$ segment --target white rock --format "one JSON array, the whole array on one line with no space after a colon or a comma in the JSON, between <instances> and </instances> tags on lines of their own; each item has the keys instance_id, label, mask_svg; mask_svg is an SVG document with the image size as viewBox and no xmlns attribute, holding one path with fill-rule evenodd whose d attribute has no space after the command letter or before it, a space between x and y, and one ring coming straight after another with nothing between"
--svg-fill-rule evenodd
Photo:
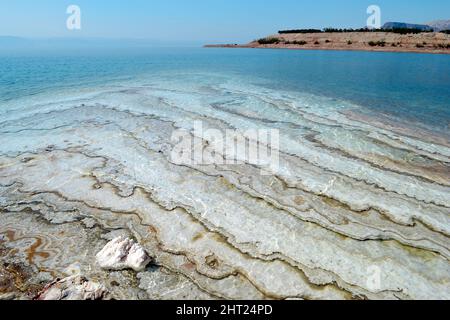
<instances>
[{"instance_id":1,"label":"white rock","mask_svg":"<svg viewBox=\"0 0 450 320\"><path fill-rule=\"evenodd\" d=\"M121 236L116 238L107 244L96 256L98 264L104 269L111 270L117 270L132 269L136 271L143 271L151 260L151 259L141 245L126 237Z\"/></svg>"},{"instance_id":2,"label":"white rock","mask_svg":"<svg viewBox=\"0 0 450 320\"><path fill-rule=\"evenodd\" d=\"M107 289L103 285L90 281L83 277L77 275L60 280L56 280L45 287L37 296L34 300L98 300L107 298L108 294Z\"/></svg>"}]
</instances>

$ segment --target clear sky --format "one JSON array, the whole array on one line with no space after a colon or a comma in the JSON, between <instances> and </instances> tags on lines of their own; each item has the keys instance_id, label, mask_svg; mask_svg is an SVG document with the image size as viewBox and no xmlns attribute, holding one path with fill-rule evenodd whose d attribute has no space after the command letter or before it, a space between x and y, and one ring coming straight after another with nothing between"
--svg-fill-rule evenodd
<instances>
[{"instance_id":1,"label":"clear sky","mask_svg":"<svg viewBox=\"0 0 450 320\"><path fill-rule=\"evenodd\" d=\"M227 42L244 42L288 28L358 27L364 27L367 19L366 8L372 4L380 5L382 12L382 22L395 21L422 23L438 19L450 19L450 0L269 0L85 0L0 0L0 35L28 37L70 37L141 38L170 41ZM68 31L66 27L66 8L72 4L79 5L82 13L82 30Z\"/></svg>"}]
</instances>

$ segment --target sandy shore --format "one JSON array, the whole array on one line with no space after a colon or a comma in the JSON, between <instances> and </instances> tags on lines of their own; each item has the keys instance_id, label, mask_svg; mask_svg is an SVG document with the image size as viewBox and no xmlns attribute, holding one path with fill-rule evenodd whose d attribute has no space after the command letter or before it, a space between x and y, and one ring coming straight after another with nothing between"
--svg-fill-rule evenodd
<instances>
[{"instance_id":1,"label":"sandy shore","mask_svg":"<svg viewBox=\"0 0 450 320\"><path fill-rule=\"evenodd\" d=\"M322 33L270 35L266 39L276 38L280 42L271 44L261 44L256 40L250 43L241 45L237 44L206 45L205 47L246 48L260 48L310 50L330 50L363 51L398 52L408 52L425 53L446 54L450 54L450 35L442 33L428 33L403 35L394 33L380 32L367 33L363 32L356 32L352 33Z\"/></svg>"}]
</instances>

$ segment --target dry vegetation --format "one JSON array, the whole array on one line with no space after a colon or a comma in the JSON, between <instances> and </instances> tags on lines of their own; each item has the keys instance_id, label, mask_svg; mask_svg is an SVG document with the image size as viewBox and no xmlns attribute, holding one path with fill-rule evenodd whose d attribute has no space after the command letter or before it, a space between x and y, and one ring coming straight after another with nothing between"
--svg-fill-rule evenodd
<instances>
[{"instance_id":1,"label":"dry vegetation","mask_svg":"<svg viewBox=\"0 0 450 320\"><path fill-rule=\"evenodd\" d=\"M262 48L310 49L340 50L390 51L397 52L417 52L440 53L450 53L450 34L441 32L431 32L404 34L388 32L314 32L312 33L286 33L274 35L254 41L246 45L219 45L219 47L239 47Z\"/></svg>"}]
</instances>

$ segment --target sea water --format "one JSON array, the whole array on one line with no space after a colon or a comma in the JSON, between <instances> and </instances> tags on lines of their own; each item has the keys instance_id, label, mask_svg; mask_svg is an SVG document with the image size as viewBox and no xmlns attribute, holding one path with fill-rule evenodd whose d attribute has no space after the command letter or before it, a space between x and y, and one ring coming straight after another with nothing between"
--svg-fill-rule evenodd
<instances>
[{"instance_id":1,"label":"sea water","mask_svg":"<svg viewBox=\"0 0 450 320\"><path fill-rule=\"evenodd\" d=\"M145 291L149 298L221 298L240 299L283 298L329 299L358 297L377 298L449 298L450 220L450 59L448 55L359 52L181 48L97 48L93 50L47 50L0 53L0 244L16 252L15 263L37 265L33 279L63 276L76 265L83 275L108 282L112 275L98 270L94 256L108 239L120 233L131 234L155 257L158 268L143 272L131 279L125 274L114 274L121 286L113 290L121 298L131 298ZM200 121L204 129L241 132L248 130L278 130L277 167L266 171L242 157L238 163L179 163L173 160L174 132L181 131L195 138L195 147L226 158L232 156L194 128Z\"/></svg>"}]
</instances>

